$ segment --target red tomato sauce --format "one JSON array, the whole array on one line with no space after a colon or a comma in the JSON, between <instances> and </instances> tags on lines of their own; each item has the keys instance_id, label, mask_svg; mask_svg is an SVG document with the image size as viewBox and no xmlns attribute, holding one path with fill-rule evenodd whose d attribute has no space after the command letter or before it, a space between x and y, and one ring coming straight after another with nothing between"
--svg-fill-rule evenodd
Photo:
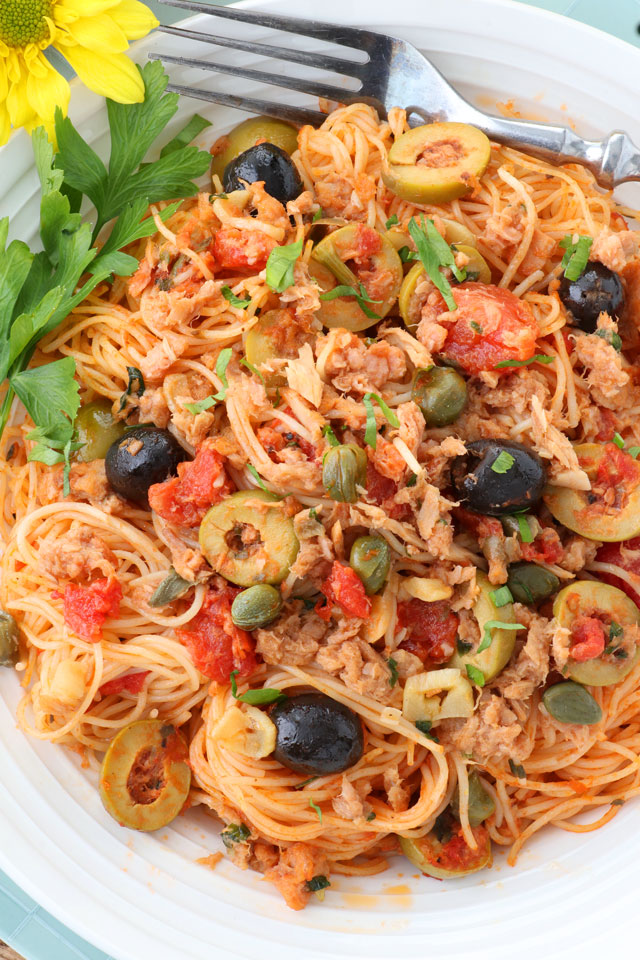
<instances>
[{"instance_id":1,"label":"red tomato sauce","mask_svg":"<svg viewBox=\"0 0 640 960\"><path fill-rule=\"evenodd\" d=\"M255 648L255 642L249 633L237 627L233 622L231 616L231 604L239 590L225 585L208 591L201 609L186 628L176 630L176 637L186 648L195 666L206 676L220 683L228 683L232 670L237 670L240 678L248 677L254 672L258 664Z\"/></svg>"},{"instance_id":2,"label":"red tomato sauce","mask_svg":"<svg viewBox=\"0 0 640 960\"><path fill-rule=\"evenodd\" d=\"M190 527L196 526L201 522L209 508L226 497L235 487L224 471L224 461L220 454L205 443L199 449L194 460L185 462L178 466L178 477L151 486L148 493L150 506L157 514L169 522Z\"/></svg>"},{"instance_id":3,"label":"red tomato sauce","mask_svg":"<svg viewBox=\"0 0 640 960\"><path fill-rule=\"evenodd\" d=\"M553 528L548 527L543 529L539 535L530 543L522 543L521 548L522 558L527 561L536 562L556 563L563 558L564 550L558 534Z\"/></svg>"},{"instance_id":4,"label":"red tomato sauce","mask_svg":"<svg viewBox=\"0 0 640 960\"><path fill-rule=\"evenodd\" d=\"M452 611L446 601L427 602L417 599L397 603L397 629L406 627L409 631L407 636L401 643L399 647L417 656L423 663L439 664L447 662L454 653L459 617Z\"/></svg>"},{"instance_id":5,"label":"red tomato sauce","mask_svg":"<svg viewBox=\"0 0 640 960\"><path fill-rule=\"evenodd\" d=\"M321 591L326 599L326 604L318 603L315 609L319 616L328 621L331 615L332 606L335 604L339 605L346 616L367 619L371 612L371 600L366 594L363 583L355 571L349 566L343 564L338 561L334 561L330 575L321 586Z\"/></svg>"},{"instance_id":6,"label":"red tomato sauce","mask_svg":"<svg viewBox=\"0 0 640 960\"><path fill-rule=\"evenodd\" d=\"M596 482L598 487L602 487L606 489L622 487L628 489L636 486L640 481L640 465L629 454L622 450L615 443L607 443L604 448L604 452L598 464Z\"/></svg>"},{"instance_id":7,"label":"red tomato sauce","mask_svg":"<svg viewBox=\"0 0 640 960\"><path fill-rule=\"evenodd\" d=\"M80 637L90 642L100 642L102 638L102 627L108 617L116 617L119 613L122 590L120 585L115 577L97 579L87 587L74 584L67 584L62 595L64 619L67 626ZM52 596L59 597L57 592Z\"/></svg>"}]
</instances>

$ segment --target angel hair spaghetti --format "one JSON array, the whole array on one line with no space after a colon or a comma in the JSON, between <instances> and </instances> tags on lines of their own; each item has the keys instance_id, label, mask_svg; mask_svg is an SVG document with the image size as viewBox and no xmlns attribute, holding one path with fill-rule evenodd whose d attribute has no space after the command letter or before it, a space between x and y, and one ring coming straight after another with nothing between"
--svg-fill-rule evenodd
<instances>
[{"instance_id":1,"label":"angel hair spaghetti","mask_svg":"<svg viewBox=\"0 0 640 960\"><path fill-rule=\"evenodd\" d=\"M260 870L296 910L337 875L383 872L390 856L401 852L427 875L452 879L492 865L492 847L507 847L511 864L528 838L547 825L577 833L599 828L640 791L640 383L640 256L632 217L578 165L555 167L492 142L466 125L433 124L410 130L403 109L381 121L370 106L356 104L331 111L319 129L254 118L212 143L212 192L194 187L202 154L185 144L207 124L195 117L158 162L156 196L135 187L147 177L140 149L116 190L113 158L100 194L77 158L79 136L59 117L57 161L39 140L44 247L53 278L60 253L47 226L47 197L58 191L75 231L89 230L70 208L65 187L84 189L98 207L97 247L87 237L73 281L53 296L57 316L34 303L26 341L22 285L34 266L6 269L14 244L4 253L3 274L14 287L11 339L23 352L5 358L9 381L3 414L18 394L4 436L1 661L15 666L25 689L18 720L28 735L70 747L94 762L105 807L124 827L151 830L166 826L185 806L204 805L219 822L227 854L240 866ZM158 114L160 75L147 72L147 97Z\"/></svg>"}]
</instances>

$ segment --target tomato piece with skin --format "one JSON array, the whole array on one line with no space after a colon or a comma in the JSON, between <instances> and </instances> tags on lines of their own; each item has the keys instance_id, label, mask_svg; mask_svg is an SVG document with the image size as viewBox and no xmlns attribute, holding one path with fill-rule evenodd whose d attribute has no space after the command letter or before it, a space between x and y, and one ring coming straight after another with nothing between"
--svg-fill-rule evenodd
<instances>
[{"instance_id":1,"label":"tomato piece with skin","mask_svg":"<svg viewBox=\"0 0 640 960\"><path fill-rule=\"evenodd\" d=\"M231 227L223 227L216 234L213 244L213 252L217 263L221 268L229 270L245 270L258 271L264 268L271 252L278 244L274 239L257 230L241 230Z\"/></svg>"},{"instance_id":2,"label":"tomato piece with skin","mask_svg":"<svg viewBox=\"0 0 640 960\"><path fill-rule=\"evenodd\" d=\"M102 627L107 618L116 617L119 613L122 590L118 580L114 577L97 579L87 587L71 583L66 585L62 595L64 620L68 627L81 638L93 643L100 642L102 638ZM59 597L57 592L52 596Z\"/></svg>"},{"instance_id":3,"label":"tomato piece with skin","mask_svg":"<svg viewBox=\"0 0 640 960\"><path fill-rule=\"evenodd\" d=\"M437 859L437 865L444 869L454 871L463 871L475 864L478 856L477 851L472 850L465 840L461 826L450 840L442 846ZM487 833L486 827L480 826L474 828L473 832L480 848L486 843Z\"/></svg>"},{"instance_id":4,"label":"tomato piece with skin","mask_svg":"<svg viewBox=\"0 0 640 960\"><path fill-rule=\"evenodd\" d=\"M251 635L234 624L231 615L231 603L240 590L226 586L210 588L201 609L187 626L176 631L177 638L186 648L194 664L202 674L220 683L228 683L231 672L237 669L239 678L249 677L259 665L255 650L255 643Z\"/></svg>"},{"instance_id":5,"label":"tomato piece with skin","mask_svg":"<svg viewBox=\"0 0 640 960\"><path fill-rule=\"evenodd\" d=\"M276 454L288 446L298 448L308 460L315 460L317 456L316 447L298 434L292 431L289 424L275 418L269 425L263 425L256 430L256 436L270 457L274 459L273 454ZM291 413L290 409L285 408L282 412Z\"/></svg>"},{"instance_id":6,"label":"tomato piece with skin","mask_svg":"<svg viewBox=\"0 0 640 960\"><path fill-rule=\"evenodd\" d=\"M104 697L115 694L119 694L125 691L133 694L140 693L143 688L145 679L151 671L146 670L125 675L106 682L99 687L99 693Z\"/></svg>"},{"instance_id":7,"label":"tomato piece with skin","mask_svg":"<svg viewBox=\"0 0 640 960\"><path fill-rule=\"evenodd\" d=\"M616 565L640 578L640 537L636 537L629 540L617 543L605 543L598 551L596 555L596 562ZM640 607L640 582L636 592L627 582L610 573L599 571L597 575L600 580L618 588L625 592L633 602Z\"/></svg>"},{"instance_id":8,"label":"tomato piece with skin","mask_svg":"<svg viewBox=\"0 0 640 960\"><path fill-rule=\"evenodd\" d=\"M570 657L575 661L581 663L601 656L606 646L606 637L604 627L601 621L594 617L577 616L572 625L571 636Z\"/></svg>"},{"instance_id":9,"label":"tomato piece with skin","mask_svg":"<svg viewBox=\"0 0 640 960\"><path fill-rule=\"evenodd\" d=\"M326 603L319 602L315 609L319 616L328 621L330 618L333 604L338 604L346 616L366 619L370 616L372 604L371 598L366 595L364 584L358 575L350 566L334 561L330 575L321 586L321 591L326 599Z\"/></svg>"},{"instance_id":10,"label":"tomato piece with skin","mask_svg":"<svg viewBox=\"0 0 640 960\"><path fill-rule=\"evenodd\" d=\"M447 340L441 352L449 359L453 360L467 373L475 375L483 371L495 370L497 364L506 360L527 360L534 356L538 329L536 321L530 306L510 292L494 285L471 282L454 287L453 294L458 309L442 316L438 321L448 328ZM515 368L506 366L495 371L502 376L513 373Z\"/></svg>"},{"instance_id":11,"label":"tomato piece with skin","mask_svg":"<svg viewBox=\"0 0 640 960\"><path fill-rule=\"evenodd\" d=\"M597 486L606 489L625 487L635 487L640 481L640 465L626 452L613 443L606 443L604 449L604 453L598 464L596 482Z\"/></svg>"},{"instance_id":12,"label":"tomato piece with skin","mask_svg":"<svg viewBox=\"0 0 640 960\"><path fill-rule=\"evenodd\" d=\"M452 611L446 601L427 602L417 599L397 603L397 621L398 629L407 628L408 636L398 645L403 649L415 655L425 664L441 664L446 662L453 656L459 621L458 616Z\"/></svg>"},{"instance_id":13,"label":"tomato piece with skin","mask_svg":"<svg viewBox=\"0 0 640 960\"><path fill-rule=\"evenodd\" d=\"M196 526L201 522L209 508L223 499L234 490L234 486L224 470L224 458L205 441L198 451L194 460L184 462L178 465L178 476L151 486L148 495L151 508L160 516L169 522L190 527Z\"/></svg>"},{"instance_id":14,"label":"tomato piece with skin","mask_svg":"<svg viewBox=\"0 0 640 960\"><path fill-rule=\"evenodd\" d=\"M547 526L531 543L521 543L521 552L523 560L534 562L556 563L561 560L564 554L564 550L558 534L553 528Z\"/></svg>"}]
</instances>

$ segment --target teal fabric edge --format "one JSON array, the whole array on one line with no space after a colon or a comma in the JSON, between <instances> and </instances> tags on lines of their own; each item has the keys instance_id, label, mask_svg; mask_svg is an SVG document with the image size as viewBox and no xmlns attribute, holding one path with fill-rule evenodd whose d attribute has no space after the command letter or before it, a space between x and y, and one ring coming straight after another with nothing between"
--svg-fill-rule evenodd
<instances>
[{"instance_id":1,"label":"teal fabric edge","mask_svg":"<svg viewBox=\"0 0 640 960\"><path fill-rule=\"evenodd\" d=\"M0 937L27 960L114 960L76 935L41 908L5 875L0 871ZM640 0L616 0L615 4L606 4L599 0L512 0L568 16L610 33L628 42L633 42L640 46ZM180 12L160 5L152 0L146 0L162 22L168 23L180 19Z\"/></svg>"}]
</instances>

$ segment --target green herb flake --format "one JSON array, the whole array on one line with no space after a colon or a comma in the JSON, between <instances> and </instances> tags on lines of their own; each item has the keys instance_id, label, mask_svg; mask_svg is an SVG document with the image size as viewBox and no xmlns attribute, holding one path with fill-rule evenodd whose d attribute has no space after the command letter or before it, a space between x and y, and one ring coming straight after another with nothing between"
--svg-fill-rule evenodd
<instances>
[{"instance_id":1,"label":"green herb flake","mask_svg":"<svg viewBox=\"0 0 640 960\"><path fill-rule=\"evenodd\" d=\"M516 518L518 525L518 529L521 542L526 543L532 543L535 539L527 514L517 514Z\"/></svg>"},{"instance_id":2,"label":"green herb flake","mask_svg":"<svg viewBox=\"0 0 640 960\"><path fill-rule=\"evenodd\" d=\"M317 875L308 880L305 884L307 890L314 893L328 888L331 884L325 875Z\"/></svg>"},{"instance_id":3,"label":"green herb flake","mask_svg":"<svg viewBox=\"0 0 640 960\"><path fill-rule=\"evenodd\" d=\"M613 436L612 441L619 449L624 450L625 442L621 435L617 431Z\"/></svg>"},{"instance_id":4,"label":"green herb flake","mask_svg":"<svg viewBox=\"0 0 640 960\"><path fill-rule=\"evenodd\" d=\"M508 586L503 586L490 592L490 597L494 605L499 608L506 605L506 604L513 603L514 599Z\"/></svg>"},{"instance_id":5,"label":"green herb flake","mask_svg":"<svg viewBox=\"0 0 640 960\"><path fill-rule=\"evenodd\" d=\"M295 785L293 789L298 790L302 789L319 778L318 776L312 776Z\"/></svg>"},{"instance_id":6,"label":"green herb flake","mask_svg":"<svg viewBox=\"0 0 640 960\"><path fill-rule=\"evenodd\" d=\"M324 216L323 210L324 209L320 206L316 212L314 214L312 219L312 223L315 223L319 220Z\"/></svg>"},{"instance_id":7,"label":"green herb flake","mask_svg":"<svg viewBox=\"0 0 640 960\"><path fill-rule=\"evenodd\" d=\"M256 366L249 362L247 358L243 357L240 361L240 365L244 366L255 376L259 379L266 392L266 383L264 378Z\"/></svg>"},{"instance_id":8,"label":"green herb flake","mask_svg":"<svg viewBox=\"0 0 640 960\"><path fill-rule=\"evenodd\" d=\"M251 298L242 299L237 296L228 285L224 285L221 289L222 294L227 301L234 307L244 310L251 304Z\"/></svg>"},{"instance_id":9,"label":"green herb flake","mask_svg":"<svg viewBox=\"0 0 640 960\"><path fill-rule=\"evenodd\" d=\"M405 263L418 260L419 258L417 253L413 251L407 246L402 246L398 252L398 254L402 262Z\"/></svg>"},{"instance_id":10,"label":"green herb flake","mask_svg":"<svg viewBox=\"0 0 640 960\"><path fill-rule=\"evenodd\" d=\"M364 442L373 449L376 449L377 441L377 428L373 402L377 403L388 422L395 428L399 427L399 421L397 415L392 411L381 397L377 394L367 392L363 398L363 403L366 413L366 426L364 438Z\"/></svg>"},{"instance_id":11,"label":"green herb flake","mask_svg":"<svg viewBox=\"0 0 640 960\"><path fill-rule=\"evenodd\" d=\"M309 518L317 522L318 520L318 516L316 508L311 508L309 511Z\"/></svg>"},{"instance_id":12,"label":"green herb flake","mask_svg":"<svg viewBox=\"0 0 640 960\"><path fill-rule=\"evenodd\" d=\"M239 671L235 670L230 673L230 680L232 695L236 700L252 705L264 705L282 701L288 697L278 689L269 688L251 689L238 696L238 691L236 677Z\"/></svg>"},{"instance_id":13,"label":"green herb flake","mask_svg":"<svg viewBox=\"0 0 640 960\"><path fill-rule=\"evenodd\" d=\"M586 267L589 259L590 250L593 243L593 238L586 236L579 236L578 242L574 242L572 235L566 235L558 244L565 252L561 262L561 266L567 279L573 282L579 279Z\"/></svg>"},{"instance_id":14,"label":"green herb flake","mask_svg":"<svg viewBox=\"0 0 640 960\"><path fill-rule=\"evenodd\" d=\"M333 429L330 424L325 424L322 429L322 434L327 440L332 447L339 446L340 443Z\"/></svg>"},{"instance_id":15,"label":"green herb flake","mask_svg":"<svg viewBox=\"0 0 640 960\"><path fill-rule=\"evenodd\" d=\"M368 822L372 821L377 818L376 817L376 812L372 811L367 815L366 819Z\"/></svg>"},{"instance_id":16,"label":"green herb flake","mask_svg":"<svg viewBox=\"0 0 640 960\"><path fill-rule=\"evenodd\" d=\"M612 640L623 635L624 631L622 626L618 622L612 621L610 625L609 634L609 639Z\"/></svg>"},{"instance_id":17,"label":"green herb flake","mask_svg":"<svg viewBox=\"0 0 640 960\"><path fill-rule=\"evenodd\" d=\"M469 652L473 649L473 644L458 637L456 640L456 646L458 654L462 656Z\"/></svg>"},{"instance_id":18,"label":"green herb flake","mask_svg":"<svg viewBox=\"0 0 640 960\"><path fill-rule=\"evenodd\" d=\"M495 629L514 630L525 629L524 625L518 623L504 622L493 620L489 620L484 625L484 632L482 641L478 648L477 652L479 653L491 646L493 639L491 631Z\"/></svg>"},{"instance_id":19,"label":"green herb flake","mask_svg":"<svg viewBox=\"0 0 640 960\"><path fill-rule=\"evenodd\" d=\"M424 267L425 271L442 295L449 310L456 310L457 306L452 291L451 285L440 269L441 266L449 267L458 281L466 278L466 271L457 269L453 252L450 247L438 232L433 221L428 218L426 222L423 215L421 228L413 216L409 222L408 230L416 246L418 256Z\"/></svg>"},{"instance_id":20,"label":"green herb flake","mask_svg":"<svg viewBox=\"0 0 640 960\"><path fill-rule=\"evenodd\" d=\"M471 664L466 664L466 672L469 679L479 687L484 687L485 683L485 678L483 672L478 668Z\"/></svg>"},{"instance_id":21,"label":"green herb flake","mask_svg":"<svg viewBox=\"0 0 640 960\"><path fill-rule=\"evenodd\" d=\"M397 663L395 659L391 657L387 658L387 663L389 668L390 674L388 682L390 687L393 688L396 684L399 676L397 667Z\"/></svg>"},{"instance_id":22,"label":"green herb flake","mask_svg":"<svg viewBox=\"0 0 640 960\"><path fill-rule=\"evenodd\" d=\"M214 395L214 399L221 401L225 400L227 391L229 386L226 374L226 371L232 355L232 348L228 347L221 350L217 358L215 370L216 374L223 384L223 388L219 392Z\"/></svg>"},{"instance_id":23,"label":"green herb flake","mask_svg":"<svg viewBox=\"0 0 640 960\"><path fill-rule=\"evenodd\" d=\"M269 492L267 487L266 487L254 465L250 463L247 463L247 468L258 484L261 489L267 492Z\"/></svg>"},{"instance_id":24,"label":"green herb flake","mask_svg":"<svg viewBox=\"0 0 640 960\"><path fill-rule=\"evenodd\" d=\"M145 391L145 383L144 378L140 370L134 366L127 366L128 383L125 391L121 396L118 410L121 412L125 408L128 398L133 394L139 397L143 395Z\"/></svg>"},{"instance_id":25,"label":"green herb flake","mask_svg":"<svg viewBox=\"0 0 640 960\"><path fill-rule=\"evenodd\" d=\"M640 446L632 446L627 451L630 456L634 459L636 459L640 453Z\"/></svg>"},{"instance_id":26,"label":"green herb flake","mask_svg":"<svg viewBox=\"0 0 640 960\"><path fill-rule=\"evenodd\" d=\"M309 800L309 807L313 809L317 816L320 823L322 824L323 820L323 816L322 811L318 805L314 801L311 797Z\"/></svg>"},{"instance_id":27,"label":"green herb flake","mask_svg":"<svg viewBox=\"0 0 640 960\"><path fill-rule=\"evenodd\" d=\"M384 301L375 301L371 299L363 284L360 282L358 290L350 285L340 284L331 289L320 294L318 298L322 301L331 301L340 297L355 297L356 301L361 309L369 319L378 320L381 318L366 305L370 303L381 303Z\"/></svg>"},{"instance_id":28,"label":"green herb flake","mask_svg":"<svg viewBox=\"0 0 640 960\"><path fill-rule=\"evenodd\" d=\"M506 450L502 450L491 465L491 470L498 474L506 474L513 466L515 462L515 458Z\"/></svg>"},{"instance_id":29,"label":"green herb flake","mask_svg":"<svg viewBox=\"0 0 640 960\"><path fill-rule=\"evenodd\" d=\"M385 228L388 230L393 226L399 223L398 215L394 214L386 221Z\"/></svg>"},{"instance_id":30,"label":"green herb flake","mask_svg":"<svg viewBox=\"0 0 640 960\"><path fill-rule=\"evenodd\" d=\"M544 364L554 363L555 357L544 354L536 354L529 359L523 360L508 359L500 362L495 365L494 369L497 369L513 367L522 367L527 366L536 362Z\"/></svg>"},{"instance_id":31,"label":"green herb flake","mask_svg":"<svg viewBox=\"0 0 640 960\"><path fill-rule=\"evenodd\" d=\"M432 727L432 721L428 720L417 720L414 724L420 733L428 739L439 744L439 738L430 732Z\"/></svg>"},{"instance_id":32,"label":"green herb flake","mask_svg":"<svg viewBox=\"0 0 640 960\"><path fill-rule=\"evenodd\" d=\"M520 764L516 764L510 757L509 762L509 766L512 773L516 778L521 779L526 779L526 773L524 767Z\"/></svg>"},{"instance_id":33,"label":"green herb flake","mask_svg":"<svg viewBox=\"0 0 640 960\"><path fill-rule=\"evenodd\" d=\"M617 352L621 352L622 348L622 341L620 335L615 331L607 329L599 329L595 331L595 335L602 339L614 348Z\"/></svg>"},{"instance_id":34,"label":"green herb flake","mask_svg":"<svg viewBox=\"0 0 640 960\"><path fill-rule=\"evenodd\" d=\"M483 335L483 329L476 321L472 320L470 322L470 326L473 331L479 335Z\"/></svg>"},{"instance_id":35,"label":"green herb flake","mask_svg":"<svg viewBox=\"0 0 640 960\"><path fill-rule=\"evenodd\" d=\"M211 395L201 400L191 403L185 403L184 406L189 412L196 416L203 412L205 412L216 404L216 400L214 396Z\"/></svg>"},{"instance_id":36,"label":"green herb flake","mask_svg":"<svg viewBox=\"0 0 640 960\"><path fill-rule=\"evenodd\" d=\"M408 477L405 484L406 487L412 487L416 485L417 480L417 476L415 473L411 473Z\"/></svg>"},{"instance_id":37,"label":"green herb flake","mask_svg":"<svg viewBox=\"0 0 640 960\"><path fill-rule=\"evenodd\" d=\"M295 283L294 271L295 264L302 253L303 241L301 240L289 245L275 247L270 253L266 267L266 282L270 289L277 293L282 293Z\"/></svg>"},{"instance_id":38,"label":"green herb flake","mask_svg":"<svg viewBox=\"0 0 640 960\"><path fill-rule=\"evenodd\" d=\"M237 824L231 823L221 832L221 838L225 847L230 850L237 844L242 844L246 843L250 836L250 831L244 823Z\"/></svg>"}]
</instances>

